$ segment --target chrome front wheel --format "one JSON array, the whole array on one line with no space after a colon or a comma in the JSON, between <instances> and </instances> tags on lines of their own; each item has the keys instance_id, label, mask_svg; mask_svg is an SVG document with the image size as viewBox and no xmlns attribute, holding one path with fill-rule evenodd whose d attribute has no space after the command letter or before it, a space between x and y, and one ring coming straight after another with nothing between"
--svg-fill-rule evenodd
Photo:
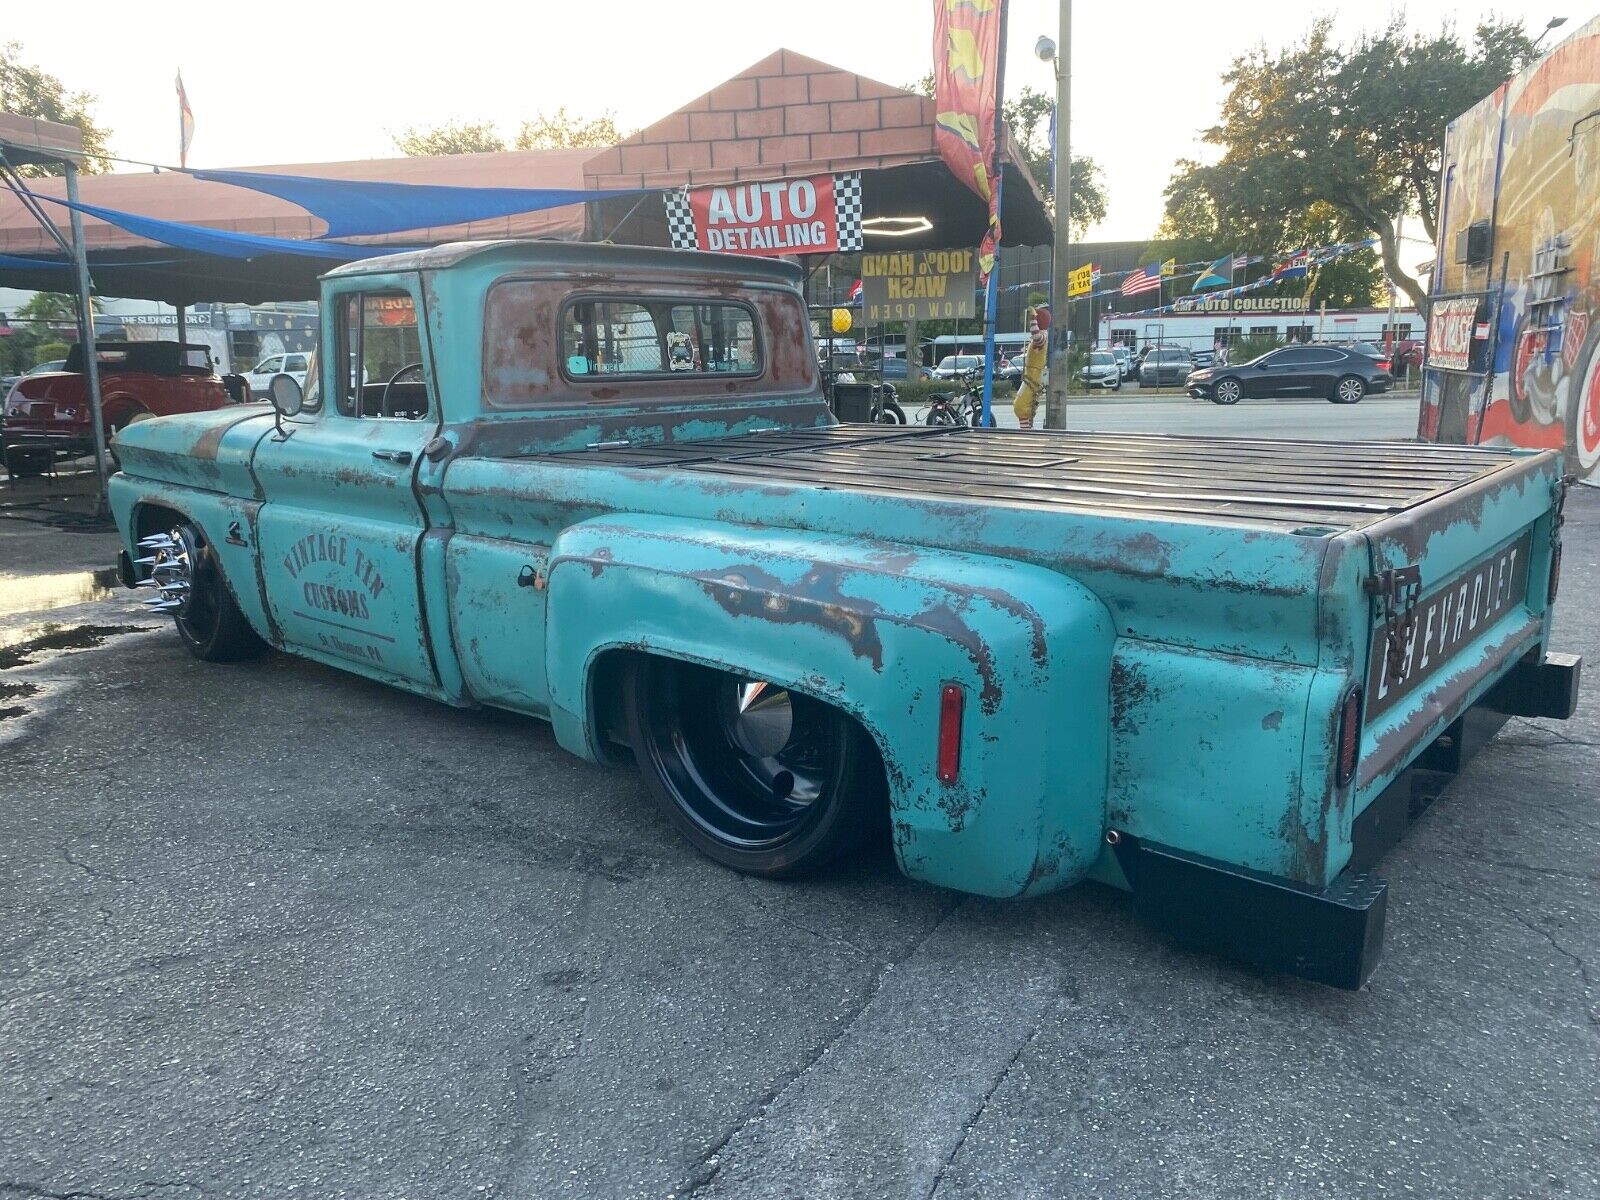
<instances>
[{"instance_id":1,"label":"chrome front wheel","mask_svg":"<svg viewBox=\"0 0 1600 1200\"><path fill-rule=\"evenodd\" d=\"M257 656L267 648L237 606L207 542L196 525L184 523L143 538L137 545L143 553L133 564L148 571L148 576L135 586L153 591L144 604L151 611L170 614L188 651L205 662L236 661Z\"/></svg>"}]
</instances>

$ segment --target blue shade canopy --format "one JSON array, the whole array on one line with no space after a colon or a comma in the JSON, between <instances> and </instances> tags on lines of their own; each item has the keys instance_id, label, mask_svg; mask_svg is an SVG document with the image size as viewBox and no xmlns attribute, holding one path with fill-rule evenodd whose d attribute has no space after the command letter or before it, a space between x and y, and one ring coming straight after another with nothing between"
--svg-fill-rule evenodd
<instances>
[{"instance_id":1,"label":"blue shade canopy","mask_svg":"<svg viewBox=\"0 0 1600 1200\"><path fill-rule=\"evenodd\" d=\"M320 258L343 262L401 252L412 248L396 246L371 247L324 241L287 239L208 229L193 225L166 221L83 203L75 203L30 192L39 199L91 215L144 239L180 248L227 258L251 259L270 254Z\"/></svg>"},{"instance_id":2,"label":"blue shade canopy","mask_svg":"<svg viewBox=\"0 0 1600 1200\"><path fill-rule=\"evenodd\" d=\"M72 265L65 262L30 258L0 254L0 269L29 270L47 269L70 270Z\"/></svg>"},{"instance_id":3,"label":"blue shade canopy","mask_svg":"<svg viewBox=\"0 0 1600 1200\"><path fill-rule=\"evenodd\" d=\"M219 170L200 170L189 172L196 178L238 186L266 193L297 205L327 223L326 237L369 236L453 225L588 202L641 195L656 189L598 190L476 187L341 180L282 174Z\"/></svg>"}]
</instances>

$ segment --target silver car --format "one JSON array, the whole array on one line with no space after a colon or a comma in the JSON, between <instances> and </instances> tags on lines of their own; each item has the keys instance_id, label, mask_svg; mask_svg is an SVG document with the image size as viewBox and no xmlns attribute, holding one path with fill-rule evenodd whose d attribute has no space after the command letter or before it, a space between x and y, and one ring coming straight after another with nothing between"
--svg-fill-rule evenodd
<instances>
[{"instance_id":1,"label":"silver car","mask_svg":"<svg viewBox=\"0 0 1600 1200\"><path fill-rule=\"evenodd\" d=\"M1109 351L1091 351L1088 361L1081 374L1083 381L1091 387L1114 391L1120 390L1122 382L1121 367L1115 355Z\"/></svg>"}]
</instances>

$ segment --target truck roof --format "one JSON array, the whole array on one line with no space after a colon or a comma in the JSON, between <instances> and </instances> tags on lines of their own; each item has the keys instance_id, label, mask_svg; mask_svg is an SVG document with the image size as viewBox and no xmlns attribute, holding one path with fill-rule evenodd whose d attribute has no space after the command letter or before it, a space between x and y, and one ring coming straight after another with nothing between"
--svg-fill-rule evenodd
<instances>
[{"instance_id":1,"label":"truck roof","mask_svg":"<svg viewBox=\"0 0 1600 1200\"><path fill-rule=\"evenodd\" d=\"M441 270L481 260L508 267L527 266L626 272L630 277L647 271L719 275L738 279L796 285L804 278L800 266L776 259L596 243L577 243L535 240L502 239L448 243L433 247L365 259L338 267L324 275L324 279L393 272Z\"/></svg>"}]
</instances>

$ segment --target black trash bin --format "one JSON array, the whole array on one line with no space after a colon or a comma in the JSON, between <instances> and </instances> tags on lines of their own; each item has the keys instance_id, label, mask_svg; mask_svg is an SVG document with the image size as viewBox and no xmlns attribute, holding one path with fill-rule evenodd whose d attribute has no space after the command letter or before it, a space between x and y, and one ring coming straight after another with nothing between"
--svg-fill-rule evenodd
<instances>
[{"instance_id":1,"label":"black trash bin","mask_svg":"<svg viewBox=\"0 0 1600 1200\"><path fill-rule=\"evenodd\" d=\"M840 421L852 423L869 423L873 420L871 414L873 389L871 384L835 382L833 386L833 409Z\"/></svg>"}]
</instances>

